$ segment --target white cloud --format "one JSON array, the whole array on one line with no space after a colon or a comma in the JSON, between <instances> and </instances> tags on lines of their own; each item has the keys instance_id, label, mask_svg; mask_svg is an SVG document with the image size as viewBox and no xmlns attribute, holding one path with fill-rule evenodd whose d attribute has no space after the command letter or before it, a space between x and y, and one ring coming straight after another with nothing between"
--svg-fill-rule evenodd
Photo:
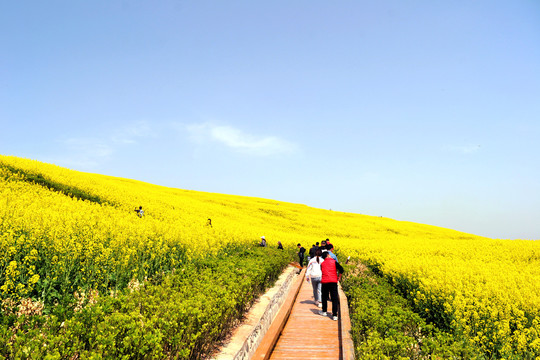
<instances>
[{"instance_id":1,"label":"white cloud","mask_svg":"<svg viewBox=\"0 0 540 360\"><path fill-rule=\"evenodd\" d=\"M111 141L117 143L129 144L133 144L137 143L138 139L148 137L155 136L155 133L151 126L145 121L137 121L122 128L115 133L111 137Z\"/></svg>"},{"instance_id":2,"label":"white cloud","mask_svg":"<svg viewBox=\"0 0 540 360\"><path fill-rule=\"evenodd\" d=\"M101 137L97 136L89 137L72 137L61 141L67 150L58 158L50 162L62 164L66 166L89 170L97 167L105 161L110 159L115 153L120 148L137 144L140 139L147 137L156 136L154 129L146 122L142 121L138 121L117 129L106 135Z\"/></svg>"},{"instance_id":3,"label":"white cloud","mask_svg":"<svg viewBox=\"0 0 540 360\"><path fill-rule=\"evenodd\" d=\"M71 152L75 152L86 157L99 158L109 157L115 150L109 145L101 140L93 138L70 138L64 141L64 143L68 147Z\"/></svg>"},{"instance_id":4,"label":"white cloud","mask_svg":"<svg viewBox=\"0 0 540 360\"><path fill-rule=\"evenodd\" d=\"M110 158L114 152L114 148L102 140L95 138L79 138L73 137L61 141L65 148L65 149L61 155L53 157L47 160L48 161L55 164L84 171L86 170L90 171L98 167L100 163Z\"/></svg>"},{"instance_id":5,"label":"white cloud","mask_svg":"<svg viewBox=\"0 0 540 360\"><path fill-rule=\"evenodd\" d=\"M253 155L264 156L279 154L289 154L297 151L297 146L292 143L274 136L258 136L246 133L239 129L229 126L221 126L208 123L198 124L186 126L193 140L200 143L207 141L212 141L220 143L236 151Z\"/></svg>"}]
</instances>

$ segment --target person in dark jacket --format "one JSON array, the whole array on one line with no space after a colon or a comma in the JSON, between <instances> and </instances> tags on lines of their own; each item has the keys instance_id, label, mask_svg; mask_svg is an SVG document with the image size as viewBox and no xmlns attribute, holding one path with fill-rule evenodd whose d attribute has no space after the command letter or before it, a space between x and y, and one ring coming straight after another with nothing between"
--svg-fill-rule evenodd
<instances>
[{"instance_id":1,"label":"person in dark jacket","mask_svg":"<svg viewBox=\"0 0 540 360\"><path fill-rule=\"evenodd\" d=\"M318 248L314 243L310 249L309 248L309 253L307 261L309 262L310 260L316 256L316 252L318 249Z\"/></svg>"},{"instance_id":2,"label":"person in dark jacket","mask_svg":"<svg viewBox=\"0 0 540 360\"><path fill-rule=\"evenodd\" d=\"M277 249L279 249L283 250L284 249L282 244L279 240L278 242L278 246Z\"/></svg>"},{"instance_id":3,"label":"person in dark jacket","mask_svg":"<svg viewBox=\"0 0 540 360\"><path fill-rule=\"evenodd\" d=\"M329 246L333 246L332 245L329 239L327 238L325 241L327 249L329 249Z\"/></svg>"},{"instance_id":4,"label":"person in dark jacket","mask_svg":"<svg viewBox=\"0 0 540 360\"><path fill-rule=\"evenodd\" d=\"M327 304L329 295L331 295L332 307L332 320L338 320L338 315L340 303L338 292L338 271L341 275L344 271L342 266L329 256L328 252L324 252L321 257L325 260L321 264L321 273L322 271L321 284L322 310L318 313L323 316L327 316Z\"/></svg>"},{"instance_id":5,"label":"person in dark jacket","mask_svg":"<svg viewBox=\"0 0 540 360\"><path fill-rule=\"evenodd\" d=\"M297 246L299 250L298 254L299 258L299 263L301 267L303 267L303 263L305 255L306 249L304 247L303 248L299 242L297 245Z\"/></svg>"}]
</instances>

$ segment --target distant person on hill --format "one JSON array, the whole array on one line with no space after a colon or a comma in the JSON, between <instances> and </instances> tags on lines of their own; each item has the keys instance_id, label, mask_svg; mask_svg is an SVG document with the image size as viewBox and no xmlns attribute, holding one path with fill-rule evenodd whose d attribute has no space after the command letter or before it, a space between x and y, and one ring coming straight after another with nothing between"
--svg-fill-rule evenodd
<instances>
[{"instance_id":1,"label":"distant person on hill","mask_svg":"<svg viewBox=\"0 0 540 360\"><path fill-rule=\"evenodd\" d=\"M318 307L322 307L321 290L321 279L322 275L321 268L321 264L323 260L321 259L322 253L318 248L315 255L309 262L307 266L306 275L306 281L311 282L313 289L313 294L314 300Z\"/></svg>"},{"instance_id":2,"label":"distant person on hill","mask_svg":"<svg viewBox=\"0 0 540 360\"><path fill-rule=\"evenodd\" d=\"M340 303L338 292L338 281L341 276L338 277L337 273L343 274L344 270L342 266L329 256L329 252L321 253L324 260L321 265L321 274L322 272L321 280L322 310L318 313L323 316L327 316L327 305L329 294L331 294L332 304L332 320L338 320L338 315Z\"/></svg>"},{"instance_id":3,"label":"distant person on hill","mask_svg":"<svg viewBox=\"0 0 540 360\"><path fill-rule=\"evenodd\" d=\"M278 240L278 245L277 249L283 250L283 246L281 242L279 241Z\"/></svg>"},{"instance_id":4,"label":"distant person on hill","mask_svg":"<svg viewBox=\"0 0 540 360\"><path fill-rule=\"evenodd\" d=\"M265 236L262 236L261 238L261 242L258 244L262 247L266 247L267 246Z\"/></svg>"},{"instance_id":5,"label":"distant person on hill","mask_svg":"<svg viewBox=\"0 0 540 360\"><path fill-rule=\"evenodd\" d=\"M206 225L210 227L212 227L212 223L210 218L208 218L207 223Z\"/></svg>"},{"instance_id":6,"label":"distant person on hill","mask_svg":"<svg viewBox=\"0 0 540 360\"><path fill-rule=\"evenodd\" d=\"M134 212L137 212L137 214L139 217L143 217L144 216L144 212L141 205L140 207L139 205L139 208L134 210L136 211Z\"/></svg>"},{"instance_id":7,"label":"distant person on hill","mask_svg":"<svg viewBox=\"0 0 540 360\"><path fill-rule=\"evenodd\" d=\"M305 250L304 246L303 248L299 242L297 245L297 247L299 250L298 254L299 258L299 263L301 267L303 267L303 263L305 255L306 248Z\"/></svg>"}]
</instances>

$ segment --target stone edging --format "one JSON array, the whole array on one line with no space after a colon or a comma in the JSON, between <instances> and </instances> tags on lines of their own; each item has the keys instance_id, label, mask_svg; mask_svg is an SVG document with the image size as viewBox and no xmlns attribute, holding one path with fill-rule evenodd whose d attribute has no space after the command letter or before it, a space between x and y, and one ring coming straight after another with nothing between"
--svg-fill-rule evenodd
<instances>
[{"instance_id":1,"label":"stone edging","mask_svg":"<svg viewBox=\"0 0 540 360\"><path fill-rule=\"evenodd\" d=\"M239 327L234 330L231 339L212 360L249 360L257 348L260 342L263 338L286 298L291 287L300 270L293 266L289 266L280 276L276 282L276 284L256 301L246 315L246 319Z\"/></svg>"}]
</instances>

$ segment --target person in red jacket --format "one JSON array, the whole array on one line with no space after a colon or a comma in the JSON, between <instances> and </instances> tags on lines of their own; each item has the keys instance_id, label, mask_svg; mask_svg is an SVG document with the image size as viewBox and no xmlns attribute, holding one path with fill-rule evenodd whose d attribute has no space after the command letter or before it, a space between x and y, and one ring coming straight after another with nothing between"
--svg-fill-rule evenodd
<instances>
[{"instance_id":1,"label":"person in red jacket","mask_svg":"<svg viewBox=\"0 0 540 360\"><path fill-rule=\"evenodd\" d=\"M323 310L318 313L323 316L327 316L327 306L329 293L331 295L332 307L332 320L338 320L338 313L340 304L338 292L338 271L341 275L344 271L342 266L329 256L328 252L324 252L321 257L325 260L321 264L321 270L322 274L321 281L322 309Z\"/></svg>"}]
</instances>

